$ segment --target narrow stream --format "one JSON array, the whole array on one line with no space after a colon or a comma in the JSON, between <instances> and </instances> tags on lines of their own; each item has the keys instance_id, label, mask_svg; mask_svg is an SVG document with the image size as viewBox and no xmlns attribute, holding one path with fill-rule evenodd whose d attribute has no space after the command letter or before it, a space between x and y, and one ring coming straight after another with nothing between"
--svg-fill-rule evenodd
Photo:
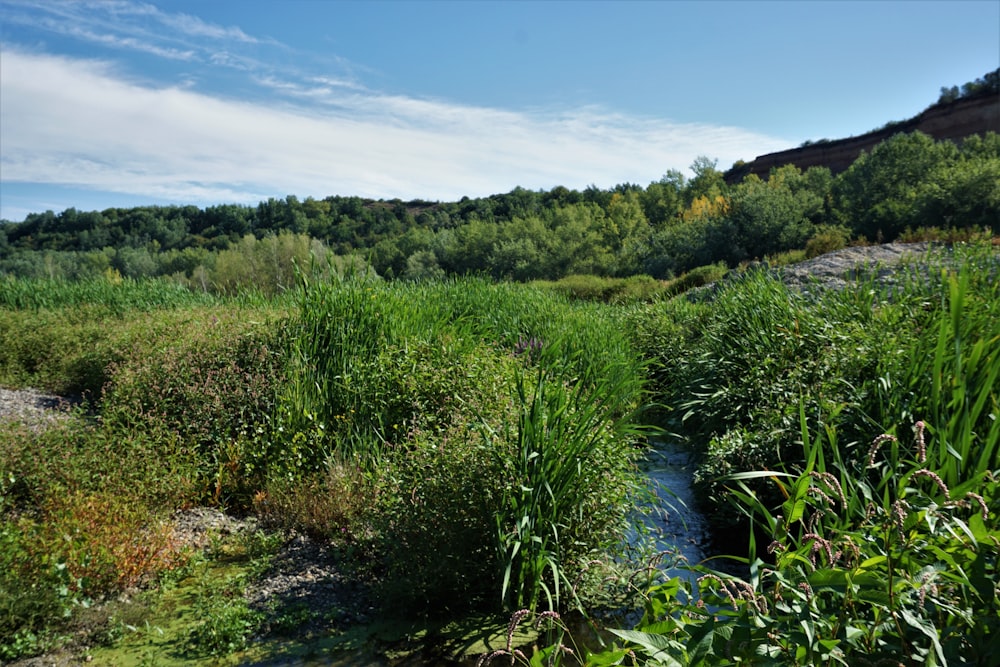
<instances>
[{"instance_id":1,"label":"narrow stream","mask_svg":"<svg viewBox=\"0 0 1000 667\"><path fill-rule=\"evenodd\" d=\"M649 476L658 501L652 514L646 518L646 524L653 532L656 549L675 554L678 558L672 561L669 555L663 562L663 571L672 576L683 576L693 580L692 573L682 569L681 565L704 565L714 570L744 578L749 576L747 565L727 556L739 552L741 545L745 543L740 535L725 536L713 535L711 523L708 518L700 509L693 482L697 459L690 450L674 442L654 440L641 469Z\"/></svg>"},{"instance_id":2,"label":"narrow stream","mask_svg":"<svg viewBox=\"0 0 1000 667\"><path fill-rule=\"evenodd\" d=\"M695 470L694 456L689 450L675 443L656 440L649 452L643 466L651 481L658 500L655 511L647 518L647 524L653 532L658 550L673 552L687 565L697 565L712 555L712 537L708 520L699 510L693 486L693 477ZM666 562L668 570L672 569L669 557ZM716 560L712 565L719 566Z\"/></svg>"}]
</instances>

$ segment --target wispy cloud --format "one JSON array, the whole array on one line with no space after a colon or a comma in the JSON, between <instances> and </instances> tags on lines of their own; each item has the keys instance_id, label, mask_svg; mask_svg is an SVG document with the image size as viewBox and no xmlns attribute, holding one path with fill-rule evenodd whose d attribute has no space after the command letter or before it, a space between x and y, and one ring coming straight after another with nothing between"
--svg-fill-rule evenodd
<instances>
[{"instance_id":1,"label":"wispy cloud","mask_svg":"<svg viewBox=\"0 0 1000 667\"><path fill-rule=\"evenodd\" d=\"M0 172L5 183L45 184L202 205L221 202L253 203L272 195L326 196L331 194L447 200L507 191L518 185L533 189L650 182L670 168L685 168L700 154L718 158L722 165L784 147L788 142L735 128L673 123L658 119L632 117L599 108L517 111L384 93L373 89L356 75L366 67L331 54L302 53L269 39L249 35L239 27L215 25L193 16L166 12L148 3L126 1L0 0L4 21L103 47L104 59L84 59L37 52L5 41L0 59ZM145 54L173 67L157 72L130 69L126 51ZM24 217L8 203L0 202L0 217Z\"/></svg>"},{"instance_id":2,"label":"wispy cloud","mask_svg":"<svg viewBox=\"0 0 1000 667\"><path fill-rule=\"evenodd\" d=\"M219 40L234 40L246 43L258 43L259 40L244 33L240 28L233 26L225 27L207 23L196 17L185 14L167 14L155 9L154 17L165 26L176 29L181 33L190 37L201 38L209 38Z\"/></svg>"},{"instance_id":3,"label":"wispy cloud","mask_svg":"<svg viewBox=\"0 0 1000 667\"><path fill-rule=\"evenodd\" d=\"M111 34L103 34L92 32L84 28L71 26L65 28L65 34L91 42L114 48L125 49L146 53L174 60L190 61L195 59L195 51L191 49L179 49L159 46L153 43L134 38Z\"/></svg>"},{"instance_id":4,"label":"wispy cloud","mask_svg":"<svg viewBox=\"0 0 1000 667\"><path fill-rule=\"evenodd\" d=\"M125 41L162 42L196 40L233 41L251 44L262 41L248 35L238 27L215 25L192 15L164 12L152 4L122 0L77 0L70 2L63 0L4 0L1 4L5 10L6 19L19 24L40 27L55 33L75 36L83 38L92 37L102 42L109 36L116 36Z\"/></svg>"},{"instance_id":5,"label":"wispy cloud","mask_svg":"<svg viewBox=\"0 0 1000 667\"><path fill-rule=\"evenodd\" d=\"M237 26L218 25L187 14L166 12L151 4L124 0L0 0L3 20L10 25L80 41L90 46L155 56L164 60L203 68L199 76L192 76L189 69L171 73L168 69L159 74L165 85L218 80L219 76L247 77L258 85L262 94L276 92L296 98L315 97L331 86L361 90L365 87L357 80L356 72L364 68L336 55L320 55L300 52L271 38L252 36Z\"/></svg>"},{"instance_id":6,"label":"wispy cloud","mask_svg":"<svg viewBox=\"0 0 1000 667\"><path fill-rule=\"evenodd\" d=\"M5 181L61 184L201 204L224 201L254 202L272 195L324 196L332 194L448 200L507 191L518 185L536 190L561 185L577 188L656 180L667 168L684 168L700 155L716 157L724 167L733 161L784 147L786 142L735 128L673 123L647 118L633 118L596 109L527 113L374 93L335 81L313 82L313 87L292 92L316 98L317 103L269 105L219 98L176 86L156 87L128 82L107 62L74 59L7 49L0 60L3 107L0 167ZM281 86L277 78L266 85Z\"/></svg>"}]
</instances>

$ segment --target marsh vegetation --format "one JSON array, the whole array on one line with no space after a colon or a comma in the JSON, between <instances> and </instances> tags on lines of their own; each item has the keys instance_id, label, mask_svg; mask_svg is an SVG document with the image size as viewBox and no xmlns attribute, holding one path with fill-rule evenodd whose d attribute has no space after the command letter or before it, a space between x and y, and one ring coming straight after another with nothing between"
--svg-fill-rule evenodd
<instances>
[{"instance_id":1,"label":"marsh vegetation","mask_svg":"<svg viewBox=\"0 0 1000 667\"><path fill-rule=\"evenodd\" d=\"M523 191L451 204L289 199L239 207L46 212L0 227L0 385L75 398L69 417L43 423L17 417L0 421L0 660L14 660L66 648L110 664L259 661L352 655L386 663L482 656L484 661L723 665L736 664L990 663L1000 632L997 586L1000 420L1000 267L995 240L1000 202L1000 138L992 134L956 145L898 134L838 176L786 167L730 187L710 161L700 160L690 181L673 172L646 188ZM680 561L637 529L653 492L640 465L653 435L690 451L700 504L736 568ZM882 239L927 240L930 248L886 276L859 269L842 289L785 284L780 268L843 246ZM324 602L258 604L260 585L300 541L308 539L346 588ZM206 506L246 520L252 528L185 540L177 519ZM661 564L688 566L679 577Z\"/></svg>"},{"instance_id":2,"label":"marsh vegetation","mask_svg":"<svg viewBox=\"0 0 1000 667\"><path fill-rule=\"evenodd\" d=\"M284 297L212 297L160 282L99 279L81 284L6 278L0 286L4 383L85 397L79 416L36 431L12 421L2 424L2 648L6 660L57 646L82 614L90 618L90 642L119 642L136 623L95 623L93 607L138 587L155 598L190 576L202 556L175 540L169 519L179 509L208 504L255 516L268 531L238 547L253 563L279 547L282 530L306 534L330 546L344 571L368 583L378 616L414 619L485 614L501 626L513 610L595 611L646 605L639 627L618 633L639 656L726 665L730 654L780 663L839 663L851 656L913 655L932 663L986 658L998 619L995 588L1000 320L996 251L981 244L931 252L886 287L864 279L841 291L798 292L761 271L748 271L702 299L666 298L615 305L568 298L551 289L470 279L427 283L386 283L361 275L305 282ZM697 575L629 586L649 555L627 538L646 486L637 464L654 423L698 452L698 480L708 514L728 530L743 530L750 544L735 552L750 569L746 582L692 563ZM188 641L173 648L175 660L242 651L262 630L262 617L245 606L239 581L200 599L224 607L203 615L226 627L186 629ZM346 632L349 624L332 613L323 632ZM609 646L594 664L625 655Z\"/></svg>"}]
</instances>

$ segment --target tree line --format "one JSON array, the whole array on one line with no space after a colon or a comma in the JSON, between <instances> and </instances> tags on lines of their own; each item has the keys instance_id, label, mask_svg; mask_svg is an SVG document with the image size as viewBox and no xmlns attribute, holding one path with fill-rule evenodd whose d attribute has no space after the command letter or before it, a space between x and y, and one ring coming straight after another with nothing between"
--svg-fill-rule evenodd
<instances>
[{"instance_id":1,"label":"tree line","mask_svg":"<svg viewBox=\"0 0 1000 667\"><path fill-rule=\"evenodd\" d=\"M889 242L915 228L977 229L1000 235L1000 135L972 136L957 144L914 133L896 135L859 157L849 169L834 177L827 168L815 167L803 171L792 165L774 169L766 180L753 175L736 184L727 184L713 159L697 158L688 177L673 169L645 187L628 183L609 188L530 190L518 187L506 194L448 202L380 200L346 197L269 199L256 205L150 206L84 212L73 209L30 214L22 223L0 223L0 275L77 278L106 274L135 278L166 276L197 289L225 292L256 282L277 291L291 284L292 264L325 263L332 257L355 257L384 278L416 280L479 273L505 280L557 279L577 274L617 277L646 275L665 280L701 266L723 262L730 267L802 248L813 255L854 242Z\"/></svg>"},{"instance_id":2,"label":"tree line","mask_svg":"<svg viewBox=\"0 0 1000 667\"><path fill-rule=\"evenodd\" d=\"M965 83L961 86L941 87L938 104L948 104L959 100L991 95L995 96L1000 95L1000 67L984 76Z\"/></svg>"}]
</instances>

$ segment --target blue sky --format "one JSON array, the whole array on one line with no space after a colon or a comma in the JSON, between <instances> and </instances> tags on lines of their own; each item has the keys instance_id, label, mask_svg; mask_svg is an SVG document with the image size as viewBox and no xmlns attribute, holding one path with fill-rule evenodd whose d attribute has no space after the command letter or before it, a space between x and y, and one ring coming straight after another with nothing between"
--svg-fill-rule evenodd
<instances>
[{"instance_id":1,"label":"blue sky","mask_svg":"<svg viewBox=\"0 0 1000 667\"><path fill-rule=\"evenodd\" d=\"M383 198L450 200L506 192L518 186L534 189L655 182L669 169L686 170L698 155L717 159L720 168L810 140L855 135L918 113L936 100L942 86L960 85L1000 66L1000 0L951 1L607 2L232 0L184 2L0 0L0 218L18 221L30 212L155 204L255 203L267 197L349 195Z\"/></svg>"}]
</instances>

